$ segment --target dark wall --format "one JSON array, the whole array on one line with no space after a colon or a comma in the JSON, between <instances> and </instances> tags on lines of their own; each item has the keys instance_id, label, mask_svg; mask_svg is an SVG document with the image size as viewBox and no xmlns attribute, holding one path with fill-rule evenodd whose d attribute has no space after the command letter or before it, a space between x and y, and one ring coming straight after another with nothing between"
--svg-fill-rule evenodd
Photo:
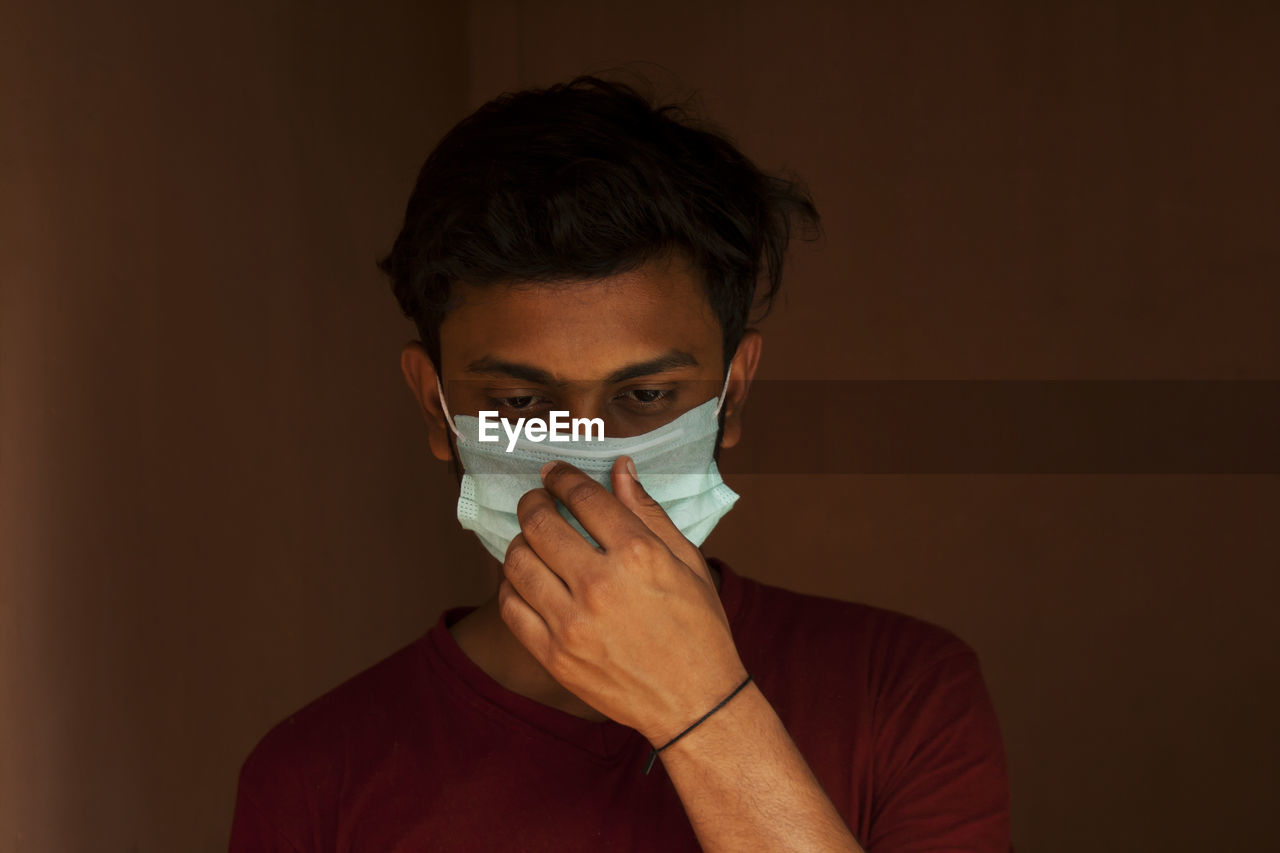
<instances>
[{"instance_id":1,"label":"dark wall","mask_svg":"<svg viewBox=\"0 0 1280 853\"><path fill-rule=\"evenodd\" d=\"M439 571L428 545L433 533L456 526L444 488L422 488L427 455L397 364L399 346L412 336L373 261L392 238L424 151L466 110L465 15L451 4L410 2L318 11L313 4L244 2L201 6L130 1L123 4L4 4L0 14L1 182L0 350L0 849L8 851L225 851L237 768L265 728L310 698L415 636L440 601L477 594L464 573Z\"/></svg>"}]
</instances>

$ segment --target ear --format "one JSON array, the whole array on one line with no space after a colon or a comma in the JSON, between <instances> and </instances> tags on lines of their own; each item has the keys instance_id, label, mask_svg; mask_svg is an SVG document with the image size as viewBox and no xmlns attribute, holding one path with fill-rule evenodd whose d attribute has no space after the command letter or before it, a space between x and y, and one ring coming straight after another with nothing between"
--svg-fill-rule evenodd
<instances>
[{"instance_id":1,"label":"ear","mask_svg":"<svg viewBox=\"0 0 1280 853\"><path fill-rule=\"evenodd\" d=\"M732 373L726 390L723 410L724 424L720 446L727 448L736 445L741 438L742 426L742 413L760 358L763 338L761 333L755 328L748 328L744 333L732 361Z\"/></svg>"},{"instance_id":2,"label":"ear","mask_svg":"<svg viewBox=\"0 0 1280 853\"><path fill-rule=\"evenodd\" d=\"M407 383L418 402L428 429L428 440L432 454L441 461L450 461L453 457L451 451L452 431L447 423L437 388L437 373L430 357L420 341L414 340L405 344L401 352L401 367Z\"/></svg>"}]
</instances>

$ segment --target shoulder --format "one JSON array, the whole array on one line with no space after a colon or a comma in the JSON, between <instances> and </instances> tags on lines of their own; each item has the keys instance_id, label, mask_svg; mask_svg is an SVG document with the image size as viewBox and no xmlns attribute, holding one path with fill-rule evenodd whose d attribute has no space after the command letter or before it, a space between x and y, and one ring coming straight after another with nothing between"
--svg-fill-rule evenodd
<instances>
[{"instance_id":1,"label":"shoulder","mask_svg":"<svg viewBox=\"0 0 1280 853\"><path fill-rule=\"evenodd\" d=\"M802 709L809 704L828 702L873 729L889 717L908 710L916 699L962 693L978 698L986 689L975 649L952 630L925 619L886 608L782 588L737 575L737 604L731 619L742 662L771 685L780 702L794 704L793 713L813 714Z\"/></svg>"},{"instance_id":2,"label":"shoulder","mask_svg":"<svg viewBox=\"0 0 1280 853\"><path fill-rule=\"evenodd\" d=\"M230 846L233 851L299 850L313 849L313 841L336 838L339 799L354 762L377 757L386 750L397 709L403 714L420 682L414 672L421 665L418 640L384 658L315 699L271 727L256 744L242 764L238 779Z\"/></svg>"},{"instance_id":3,"label":"shoulder","mask_svg":"<svg viewBox=\"0 0 1280 853\"><path fill-rule=\"evenodd\" d=\"M418 689L417 668L422 665L419 639L387 656L314 699L275 724L260 738L243 763L240 774L240 784L251 796L258 790L275 790L293 780L307 778L310 784L343 773L352 742L359 742L368 747L394 728L392 721L410 704L413 690Z\"/></svg>"},{"instance_id":4,"label":"shoulder","mask_svg":"<svg viewBox=\"0 0 1280 853\"><path fill-rule=\"evenodd\" d=\"M999 726L974 648L952 630L934 622L888 608L790 590L738 576L733 624L747 668L763 672L769 681L769 698L829 795L852 825L856 815L866 848L1008 850L1008 778Z\"/></svg>"},{"instance_id":5,"label":"shoulder","mask_svg":"<svg viewBox=\"0 0 1280 853\"><path fill-rule=\"evenodd\" d=\"M815 674L826 670L833 677L853 678L872 696L909 690L914 685L947 673L972 677L978 672L978 657L972 646L952 630L929 620L882 607L793 590L739 576L742 597L735 630L741 628L740 644L750 648L762 659L783 657L791 668L799 667Z\"/></svg>"}]
</instances>

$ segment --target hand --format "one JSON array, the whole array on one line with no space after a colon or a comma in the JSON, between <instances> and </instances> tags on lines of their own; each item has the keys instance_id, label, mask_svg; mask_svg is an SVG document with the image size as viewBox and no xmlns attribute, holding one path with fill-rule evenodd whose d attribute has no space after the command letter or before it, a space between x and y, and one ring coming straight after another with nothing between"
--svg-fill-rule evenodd
<instances>
[{"instance_id":1,"label":"hand","mask_svg":"<svg viewBox=\"0 0 1280 853\"><path fill-rule=\"evenodd\" d=\"M557 460L542 468L544 488L528 491L516 506L521 530L507 548L498 595L501 617L515 636L560 684L608 718L636 729L656 747L664 745L730 693L746 677L707 562L633 476L630 458L618 458L611 471L613 494L572 465ZM557 498L601 546L594 547L556 511Z\"/></svg>"}]
</instances>

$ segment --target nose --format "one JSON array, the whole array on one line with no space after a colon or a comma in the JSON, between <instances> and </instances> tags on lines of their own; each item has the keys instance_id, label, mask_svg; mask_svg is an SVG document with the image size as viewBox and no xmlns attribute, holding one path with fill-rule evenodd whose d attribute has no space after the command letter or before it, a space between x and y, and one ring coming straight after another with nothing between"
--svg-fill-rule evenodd
<instances>
[{"instance_id":1,"label":"nose","mask_svg":"<svg viewBox=\"0 0 1280 853\"><path fill-rule=\"evenodd\" d=\"M570 419L599 419L603 424L603 436L609 438L623 438L640 434L656 425L651 422L641 422L627 416L626 412L610 406L611 396L607 390L598 387L576 390L563 394L557 401L556 408L568 411Z\"/></svg>"},{"instance_id":2,"label":"nose","mask_svg":"<svg viewBox=\"0 0 1280 853\"><path fill-rule=\"evenodd\" d=\"M570 419L598 419L604 424L604 437L615 437L619 435L616 423L611 423L607 403L607 396L599 392L593 393L587 390L575 393L567 394L559 401L558 408L567 411Z\"/></svg>"}]
</instances>

